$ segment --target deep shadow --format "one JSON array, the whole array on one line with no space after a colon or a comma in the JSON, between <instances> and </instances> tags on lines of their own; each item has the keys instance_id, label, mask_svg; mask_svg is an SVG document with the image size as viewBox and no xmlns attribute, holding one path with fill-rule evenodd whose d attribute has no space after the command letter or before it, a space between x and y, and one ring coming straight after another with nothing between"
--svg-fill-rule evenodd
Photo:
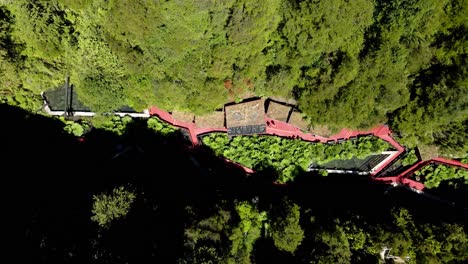
<instances>
[{"instance_id":1,"label":"deep shadow","mask_svg":"<svg viewBox=\"0 0 468 264\"><path fill-rule=\"evenodd\" d=\"M404 189L391 189L386 185L376 184L363 177L352 175L331 175L324 177L303 171L295 182L287 185L272 184L277 174L272 168L265 166L256 174L247 176L242 169L218 157L210 150L204 147L188 147L181 132L168 136L162 136L146 128L146 119L136 119L128 128L126 134L120 136L101 130L95 129L85 136L83 143L63 131L63 123L56 119L30 113L11 106L0 105L3 122L0 132L3 143L1 150L5 193L10 197L8 215L22 231L22 244L18 247L20 262L29 263L173 263L184 254L184 230L188 220L187 207L195 208L201 220L212 215L218 210L215 205L224 204L234 211L233 201L258 199L259 210L269 210L287 196L304 209L309 208L316 214L326 218L344 216L350 211L369 216L377 222L386 218L390 207L408 207L416 217L434 222L441 221L462 222L467 220L466 212L434 202ZM137 192L137 199L127 218L113 222L109 229L101 229L91 220L92 196L122 185ZM313 242L304 241L295 256L276 250L270 238L257 240L253 256L257 263L301 263L306 261Z\"/></svg>"}]
</instances>

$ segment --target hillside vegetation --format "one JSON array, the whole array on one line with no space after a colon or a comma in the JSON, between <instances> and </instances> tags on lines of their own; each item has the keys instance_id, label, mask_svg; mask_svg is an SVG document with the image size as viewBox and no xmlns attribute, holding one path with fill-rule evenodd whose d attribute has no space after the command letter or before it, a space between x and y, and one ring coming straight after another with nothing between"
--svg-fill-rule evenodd
<instances>
[{"instance_id":1,"label":"hillside vegetation","mask_svg":"<svg viewBox=\"0 0 468 264\"><path fill-rule=\"evenodd\" d=\"M404 143L411 146L419 144L436 145L445 153L462 156L468 152L467 24L468 20L468 0L326 0L272 0L268 1L234 0L217 1L207 0L188 1L62 0L39 1L33 0L0 1L0 101L36 111L40 105L39 91L52 89L62 84L68 74L76 87L81 100L95 111L106 112L126 104L140 110L152 104L170 110L176 109L202 113L219 108L228 100L239 99L247 90L259 96L278 96L297 99L299 108L313 125L326 125L331 128L361 128L388 121L394 131L399 133Z\"/></svg>"}]
</instances>

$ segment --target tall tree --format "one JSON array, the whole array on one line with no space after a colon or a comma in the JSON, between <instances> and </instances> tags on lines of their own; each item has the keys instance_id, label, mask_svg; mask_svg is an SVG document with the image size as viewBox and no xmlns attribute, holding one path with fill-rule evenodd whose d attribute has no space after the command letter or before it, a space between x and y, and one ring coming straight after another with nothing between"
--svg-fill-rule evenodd
<instances>
[{"instance_id":1,"label":"tall tree","mask_svg":"<svg viewBox=\"0 0 468 264\"><path fill-rule=\"evenodd\" d=\"M275 244L278 249L293 253L295 252L297 248L301 243L304 237L304 232L301 227L299 222L300 220L300 207L296 204L285 200L280 207L282 211L272 219L271 230L271 234Z\"/></svg>"},{"instance_id":2,"label":"tall tree","mask_svg":"<svg viewBox=\"0 0 468 264\"><path fill-rule=\"evenodd\" d=\"M235 206L240 219L239 225L232 230L232 234L228 238L232 241L232 245L229 258L227 260L228 263L251 263L251 255L255 241L261 236L261 231L263 227L263 223L267 218L266 212L260 212L252 205L246 202L240 202Z\"/></svg>"},{"instance_id":3,"label":"tall tree","mask_svg":"<svg viewBox=\"0 0 468 264\"><path fill-rule=\"evenodd\" d=\"M126 216L130 210L131 206L137 196L132 192L127 190L122 186L117 188L113 189L112 193L108 194L104 193L93 196L94 203L92 211L93 215L90 219L96 222L102 227L109 228L112 221L120 219Z\"/></svg>"}]
</instances>

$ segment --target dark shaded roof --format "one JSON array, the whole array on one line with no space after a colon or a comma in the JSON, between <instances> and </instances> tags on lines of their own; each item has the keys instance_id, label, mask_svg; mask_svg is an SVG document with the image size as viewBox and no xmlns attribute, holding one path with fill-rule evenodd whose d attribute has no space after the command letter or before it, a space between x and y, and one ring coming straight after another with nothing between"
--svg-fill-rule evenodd
<instances>
[{"instance_id":1,"label":"dark shaded roof","mask_svg":"<svg viewBox=\"0 0 468 264\"><path fill-rule=\"evenodd\" d=\"M66 107L70 105L67 104L67 100L71 101L71 106L74 111L83 111L87 112L91 110L83 104L79 99L75 89L70 89L69 92L71 91L71 99L69 94L66 99L66 94L67 94L65 85L62 86L55 89L44 92L44 97L52 111L63 111L67 110Z\"/></svg>"},{"instance_id":2,"label":"dark shaded roof","mask_svg":"<svg viewBox=\"0 0 468 264\"><path fill-rule=\"evenodd\" d=\"M266 126L264 125L251 125L249 126L244 126L232 127L228 128L227 133L228 131L228 135L232 136L239 135L244 135L257 134L264 133L266 130Z\"/></svg>"},{"instance_id":3,"label":"dark shaded roof","mask_svg":"<svg viewBox=\"0 0 468 264\"><path fill-rule=\"evenodd\" d=\"M72 85L67 93L66 89L66 85L64 85L59 87L52 90L45 91L43 95L44 98L47 102L49 106L52 111L66 111L67 106L72 108L73 111L78 112L76 111L83 112L91 112L91 109L83 104L79 99L78 95ZM129 106L124 105L115 110L115 112L136 113L139 112ZM68 94L68 98L66 98L67 95Z\"/></svg>"},{"instance_id":4,"label":"dark shaded roof","mask_svg":"<svg viewBox=\"0 0 468 264\"><path fill-rule=\"evenodd\" d=\"M291 110L291 106L286 105L275 102L270 100L268 103L267 112L267 116L273 119L278 120L283 122L287 122L289 114Z\"/></svg>"},{"instance_id":5,"label":"dark shaded roof","mask_svg":"<svg viewBox=\"0 0 468 264\"><path fill-rule=\"evenodd\" d=\"M312 167L316 167L326 169L350 170L364 172L368 172L372 170L376 166L388 157L391 154L375 154L367 157L363 159L359 159L354 157L350 159L346 160L334 160L322 165L312 164L311 168Z\"/></svg>"}]
</instances>

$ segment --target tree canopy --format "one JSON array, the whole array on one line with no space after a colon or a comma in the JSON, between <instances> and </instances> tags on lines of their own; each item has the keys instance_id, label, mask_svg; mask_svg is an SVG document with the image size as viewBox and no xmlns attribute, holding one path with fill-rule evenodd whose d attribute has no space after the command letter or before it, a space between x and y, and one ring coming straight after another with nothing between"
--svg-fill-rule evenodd
<instances>
[{"instance_id":1,"label":"tree canopy","mask_svg":"<svg viewBox=\"0 0 468 264\"><path fill-rule=\"evenodd\" d=\"M116 188L109 194L104 194L94 195L93 198L94 202L92 212L94 214L90 219L96 222L103 227L109 227L112 221L125 217L130 210L131 206L137 196L132 192L127 190L122 186L117 188Z\"/></svg>"},{"instance_id":2,"label":"tree canopy","mask_svg":"<svg viewBox=\"0 0 468 264\"><path fill-rule=\"evenodd\" d=\"M309 142L298 139L291 139L265 135L257 136L237 136L230 139L226 134L218 133L214 133L203 136L202 143L212 149L218 155L229 159L249 168L258 169L262 169L269 167L275 169L278 174L278 181L283 183L294 180L294 178L302 172L307 171L312 162L323 164L333 160L346 160L354 158L362 159L374 154L378 154L388 149L392 148L388 143L379 138L368 136L364 137L360 137L356 140L348 140L344 142L332 145L326 144Z\"/></svg>"},{"instance_id":3,"label":"tree canopy","mask_svg":"<svg viewBox=\"0 0 468 264\"><path fill-rule=\"evenodd\" d=\"M465 263L468 256L468 242L466 226L466 193L462 193L456 203L442 199L433 200L430 195L421 195L406 189L377 183L356 175L337 175L301 177L286 185L272 184L265 170L247 175L244 171L222 160L204 148L188 148L180 143L182 134L168 136L150 129L145 119L133 119L124 133L117 135L93 125L81 141L65 132L63 121L30 112L0 103L3 124L0 134L3 139L3 170L16 172L15 177L5 177L6 185L19 188L5 188L4 192L11 198L21 194L23 199L12 199L7 204L13 208L12 223L6 225L23 231L19 236L25 243L19 243L16 258L23 262L66 263L151 263L161 261L180 263L378 263L382 249L391 248L391 254L414 263ZM433 175L426 178L442 185L453 180L449 178L438 179ZM455 193L450 189L447 194Z\"/></svg>"},{"instance_id":4,"label":"tree canopy","mask_svg":"<svg viewBox=\"0 0 468 264\"><path fill-rule=\"evenodd\" d=\"M274 241L275 246L279 249L287 252L294 253L304 238L304 232L301 227L299 222L300 220L300 207L296 204L294 204L286 200L282 202L286 205L281 205L277 208L282 211L280 211L273 220L271 226L271 235Z\"/></svg>"},{"instance_id":5,"label":"tree canopy","mask_svg":"<svg viewBox=\"0 0 468 264\"><path fill-rule=\"evenodd\" d=\"M267 1L235 0L221 1L199 0L195 1L59 0L42 1L19 0L2 2L0 9L0 88L2 101L29 109L38 107L38 93L61 85L66 76L70 76L82 101L93 110L100 112L112 111L125 104L139 110L154 105L170 110L183 110L201 114L220 108L229 100L238 100L248 95L276 96L298 100L298 107L313 126L361 128L388 121L410 146L421 144L439 146L442 153L461 157L467 150L466 132L468 122L466 72L468 3L464 0L387 0L379 1L311 0L297 1L281 0Z\"/></svg>"}]
</instances>

